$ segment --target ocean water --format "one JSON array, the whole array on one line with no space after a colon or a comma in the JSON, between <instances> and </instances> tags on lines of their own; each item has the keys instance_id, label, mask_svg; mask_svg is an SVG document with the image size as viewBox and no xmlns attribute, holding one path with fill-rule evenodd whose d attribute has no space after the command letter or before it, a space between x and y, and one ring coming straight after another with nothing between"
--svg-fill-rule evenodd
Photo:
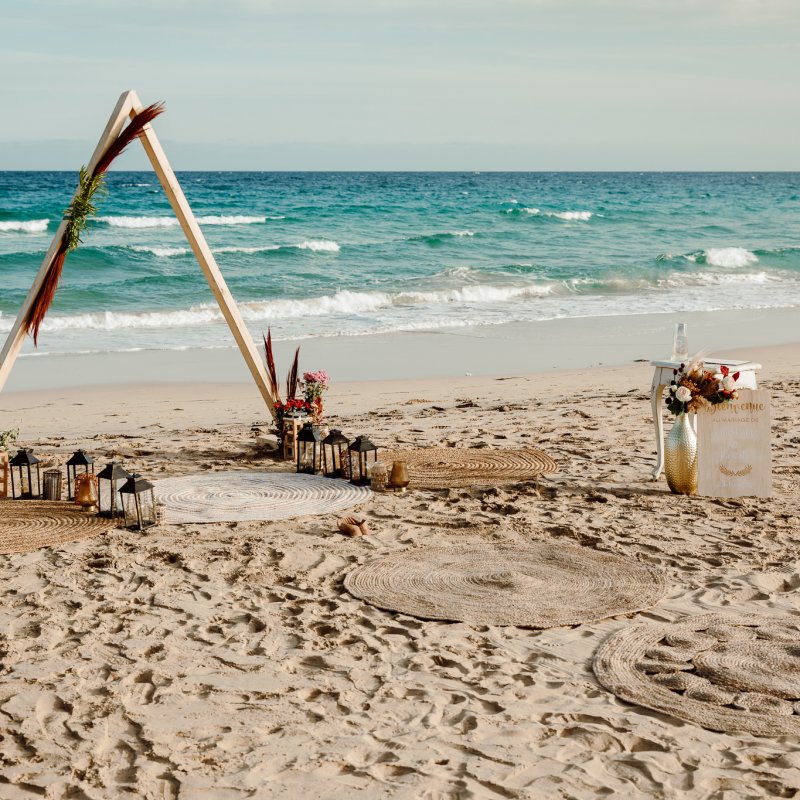
<instances>
[{"instance_id":1,"label":"ocean water","mask_svg":"<svg viewBox=\"0 0 800 800\"><path fill-rule=\"evenodd\" d=\"M574 173L179 173L179 179L256 341L269 326L277 339L347 336L577 317L603 318L628 314L800 306L800 174ZM153 173L112 172L96 219L82 246L68 257L57 297L40 335L39 353L232 347L234 343ZM0 337L10 328L75 187L77 174L62 172L0 172Z\"/></svg>"}]
</instances>

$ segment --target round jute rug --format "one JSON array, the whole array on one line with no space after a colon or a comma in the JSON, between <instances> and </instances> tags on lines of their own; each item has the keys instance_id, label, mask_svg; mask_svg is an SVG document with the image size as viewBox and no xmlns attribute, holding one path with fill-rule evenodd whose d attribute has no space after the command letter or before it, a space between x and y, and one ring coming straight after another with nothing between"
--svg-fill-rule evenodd
<instances>
[{"instance_id":1,"label":"round jute rug","mask_svg":"<svg viewBox=\"0 0 800 800\"><path fill-rule=\"evenodd\" d=\"M267 521L337 512L367 501L372 494L368 488L355 486L345 481L304 474L248 471L227 471L170 478L158 480L155 485L156 500L162 507L161 521L168 524L224 522L256 520Z\"/></svg>"},{"instance_id":2,"label":"round jute rug","mask_svg":"<svg viewBox=\"0 0 800 800\"><path fill-rule=\"evenodd\" d=\"M393 461L400 460L407 462L410 476L410 488L433 489L458 488L532 480L541 475L558 471L558 465L549 455L535 448L509 449L466 448L421 448L417 449L379 451L378 459L390 466Z\"/></svg>"},{"instance_id":3,"label":"round jute rug","mask_svg":"<svg viewBox=\"0 0 800 800\"><path fill-rule=\"evenodd\" d=\"M583 623L637 611L655 604L666 592L666 579L660 570L596 550L551 542L535 542L525 545L478 543L448 547L426 547L398 552L372 560L348 573L343 584L350 593L377 607L428 619L459 621L484 625L512 625L534 628L546 628Z\"/></svg>"},{"instance_id":4,"label":"round jute rug","mask_svg":"<svg viewBox=\"0 0 800 800\"><path fill-rule=\"evenodd\" d=\"M619 631L602 644L595 654L593 669L600 683L622 699L718 731L748 733L767 736L800 735L800 617L769 617L758 615L728 616L709 614L688 618L676 623L637 625Z\"/></svg>"},{"instance_id":5,"label":"round jute rug","mask_svg":"<svg viewBox=\"0 0 800 800\"><path fill-rule=\"evenodd\" d=\"M70 502L1 499L0 504L0 553L6 554L25 552L93 537L105 532L115 527L115 523L111 520L86 513Z\"/></svg>"}]
</instances>

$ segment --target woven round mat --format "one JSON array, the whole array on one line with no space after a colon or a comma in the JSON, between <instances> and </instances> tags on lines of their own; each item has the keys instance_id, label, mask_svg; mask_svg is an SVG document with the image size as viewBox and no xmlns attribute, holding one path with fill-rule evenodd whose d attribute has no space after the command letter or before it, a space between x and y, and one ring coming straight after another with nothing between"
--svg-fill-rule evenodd
<instances>
[{"instance_id":1,"label":"woven round mat","mask_svg":"<svg viewBox=\"0 0 800 800\"><path fill-rule=\"evenodd\" d=\"M448 547L426 547L398 552L372 560L348 573L343 584L350 593L375 606L427 619L458 621L484 625L514 625L533 628L545 628L578 624L636 611L654 605L666 592L665 576L657 569L594 550L551 542L535 542L524 546L481 543Z\"/></svg>"},{"instance_id":2,"label":"woven round mat","mask_svg":"<svg viewBox=\"0 0 800 800\"><path fill-rule=\"evenodd\" d=\"M379 451L378 458L390 468L393 461L399 460L407 462L410 479L409 488L433 489L464 488L478 485L497 484L532 480L543 474L556 472L559 468L555 461L545 453L535 448L512 449L464 448L422 448L418 449Z\"/></svg>"},{"instance_id":3,"label":"woven round mat","mask_svg":"<svg viewBox=\"0 0 800 800\"><path fill-rule=\"evenodd\" d=\"M622 699L674 716L712 730L770 736L800 735L800 617L726 616L709 614L693 617L671 624L637 625L618 632L601 645L594 656L593 669L600 683Z\"/></svg>"},{"instance_id":4,"label":"woven round mat","mask_svg":"<svg viewBox=\"0 0 800 800\"><path fill-rule=\"evenodd\" d=\"M70 502L1 499L0 504L0 553L5 554L25 552L93 537L105 532L115 527L115 523L111 520L86 513Z\"/></svg>"},{"instance_id":5,"label":"woven round mat","mask_svg":"<svg viewBox=\"0 0 800 800\"><path fill-rule=\"evenodd\" d=\"M367 501L372 494L368 488L355 486L346 481L296 473L271 473L251 471L232 471L199 474L158 480L155 484L156 500L162 507L161 521L168 524L241 521L256 520L266 521L286 519L299 516L325 514L339 511Z\"/></svg>"}]
</instances>

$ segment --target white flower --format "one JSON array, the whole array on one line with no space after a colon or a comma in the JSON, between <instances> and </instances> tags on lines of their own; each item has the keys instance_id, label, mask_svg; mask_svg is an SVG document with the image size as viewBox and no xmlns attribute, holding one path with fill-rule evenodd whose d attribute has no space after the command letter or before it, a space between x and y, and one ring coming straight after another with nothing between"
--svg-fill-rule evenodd
<instances>
[{"instance_id":1,"label":"white flower","mask_svg":"<svg viewBox=\"0 0 800 800\"><path fill-rule=\"evenodd\" d=\"M685 403L692 399L692 395L690 389L684 386L680 386L677 390L675 394L678 401Z\"/></svg>"},{"instance_id":2,"label":"white flower","mask_svg":"<svg viewBox=\"0 0 800 800\"><path fill-rule=\"evenodd\" d=\"M733 377L729 375L724 377L721 382L721 386L722 390L728 392L733 391L736 387L736 382Z\"/></svg>"}]
</instances>

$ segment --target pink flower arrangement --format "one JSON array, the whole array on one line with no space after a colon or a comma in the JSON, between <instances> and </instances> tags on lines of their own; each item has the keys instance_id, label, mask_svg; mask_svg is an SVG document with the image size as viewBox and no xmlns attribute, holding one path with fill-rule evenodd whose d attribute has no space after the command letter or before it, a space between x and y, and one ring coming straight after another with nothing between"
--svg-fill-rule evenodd
<instances>
[{"instance_id":1,"label":"pink flower arrangement","mask_svg":"<svg viewBox=\"0 0 800 800\"><path fill-rule=\"evenodd\" d=\"M322 390L328 388L329 381L329 377L328 373L322 370L311 372L305 372L303 375L303 381L307 384L320 384Z\"/></svg>"},{"instance_id":2,"label":"pink flower arrangement","mask_svg":"<svg viewBox=\"0 0 800 800\"><path fill-rule=\"evenodd\" d=\"M319 424L322 420L324 408L322 397L323 393L329 386L329 376L327 372L321 370L312 372L305 372L303 375L303 389L305 400L311 407L311 412L315 423Z\"/></svg>"}]
</instances>

